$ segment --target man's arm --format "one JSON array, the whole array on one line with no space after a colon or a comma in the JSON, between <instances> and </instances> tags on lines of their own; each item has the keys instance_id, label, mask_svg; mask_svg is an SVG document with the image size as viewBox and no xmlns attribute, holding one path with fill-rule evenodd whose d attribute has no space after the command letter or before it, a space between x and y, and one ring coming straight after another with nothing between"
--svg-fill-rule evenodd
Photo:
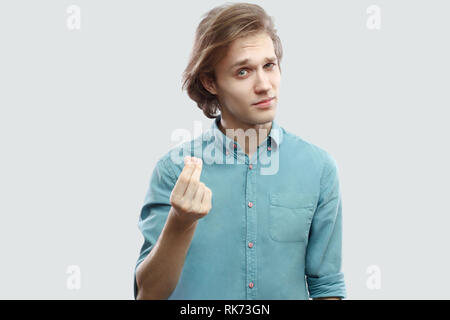
<instances>
[{"instance_id":1,"label":"man's arm","mask_svg":"<svg viewBox=\"0 0 450 320\"><path fill-rule=\"evenodd\" d=\"M207 215L211 208L211 202L212 194L211 190L200 181L200 177L202 169L202 163L199 158L197 163L191 162L185 160L185 165L170 195L170 201L171 207L162 231L155 244L147 256L136 269L136 283L138 290L136 299L167 299L171 294L177 285L184 263L189 248L193 238L198 220Z\"/></svg>"},{"instance_id":2,"label":"man's arm","mask_svg":"<svg viewBox=\"0 0 450 320\"><path fill-rule=\"evenodd\" d=\"M136 279L138 287L137 300L148 299L157 299L161 300L166 299L171 295L177 284L183 267L187 252L190 246L197 224L196 222L189 228L184 227L178 223L173 212L173 208L171 208L167 221L154 247L136 270Z\"/></svg>"},{"instance_id":3,"label":"man's arm","mask_svg":"<svg viewBox=\"0 0 450 320\"><path fill-rule=\"evenodd\" d=\"M342 232L342 206L337 167L335 161L329 154L325 154L324 162L320 184L320 194L317 208L314 214L311 226L306 253L306 257L305 274L307 278L308 288L311 299L318 299L345 298L346 292L344 280L344 276L341 270Z\"/></svg>"}]
</instances>

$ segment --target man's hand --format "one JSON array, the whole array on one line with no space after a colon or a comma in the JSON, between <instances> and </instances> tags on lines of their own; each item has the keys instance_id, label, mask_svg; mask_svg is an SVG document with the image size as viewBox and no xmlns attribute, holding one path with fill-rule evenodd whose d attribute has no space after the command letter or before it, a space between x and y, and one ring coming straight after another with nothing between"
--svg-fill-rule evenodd
<instances>
[{"instance_id":1,"label":"man's hand","mask_svg":"<svg viewBox=\"0 0 450 320\"><path fill-rule=\"evenodd\" d=\"M212 207L211 203L212 196L212 192L204 183L200 182L200 177L202 169L202 160L199 158L187 156L184 159L185 165L171 193L170 200L173 210L174 218L183 227L188 228L194 224L197 220L206 216Z\"/></svg>"}]
</instances>

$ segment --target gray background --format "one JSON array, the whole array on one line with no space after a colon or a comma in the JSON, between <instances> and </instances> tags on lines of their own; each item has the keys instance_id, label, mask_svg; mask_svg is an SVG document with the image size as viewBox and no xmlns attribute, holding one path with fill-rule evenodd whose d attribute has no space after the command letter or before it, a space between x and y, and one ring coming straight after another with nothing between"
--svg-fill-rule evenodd
<instances>
[{"instance_id":1,"label":"gray background","mask_svg":"<svg viewBox=\"0 0 450 320\"><path fill-rule=\"evenodd\" d=\"M224 1L0 1L0 129L1 148L0 185L0 299L133 299L133 271L143 239L137 227L139 213L156 160L180 141L171 141L172 131L181 128L193 131L194 121L201 121L205 130L211 123L181 89L181 77L193 43L195 29L203 14ZM331 1L249 1L259 4L274 18L284 49L283 69L277 119L284 128L329 151L338 163L343 199L344 234L343 265L349 299L450 299L447 288L450 284L448 249L449 204L446 200L449 178L448 121L450 69L448 1ZM81 8L81 30L67 29L67 7L73 3ZM370 4L381 8L381 30L370 30L366 25ZM67 289L68 265L78 265L81 271L81 289ZM366 271L373 264L381 270L381 289L370 289L366 283L370 275Z\"/></svg>"}]
</instances>

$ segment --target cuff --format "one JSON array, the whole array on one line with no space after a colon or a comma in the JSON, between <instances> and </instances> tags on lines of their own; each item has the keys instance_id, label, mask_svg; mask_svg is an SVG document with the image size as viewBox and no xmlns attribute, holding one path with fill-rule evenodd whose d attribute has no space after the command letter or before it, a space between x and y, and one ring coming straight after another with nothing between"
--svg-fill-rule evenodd
<instances>
[{"instance_id":1,"label":"cuff","mask_svg":"<svg viewBox=\"0 0 450 320\"><path fill-rule=\"evenodd\" d=\"M329 297L341 297L342 299L346 298L346 290L344 280L344 275L341 271L340 273L318 277L307 277L308 290L310 294L310 298Z\"/></svg>"}]
</instances>

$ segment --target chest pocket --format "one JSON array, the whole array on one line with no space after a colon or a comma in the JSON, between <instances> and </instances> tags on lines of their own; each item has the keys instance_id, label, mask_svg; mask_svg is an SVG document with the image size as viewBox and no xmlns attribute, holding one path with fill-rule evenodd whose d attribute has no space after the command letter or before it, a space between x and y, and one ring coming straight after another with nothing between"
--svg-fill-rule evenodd
<instances>
[{"instance_id":1,"label":"chest pocket","mask_svg":"<svg viewBox=\"0 0 450 320\"><path fill-rule=\"evenodd\" d=\"M270 193L269 232L270 238L275 241L284 242L306 242L308 237L312 219L317 203L317 197L312 194L290 193Z\"/></svg>"}]
</instances>

